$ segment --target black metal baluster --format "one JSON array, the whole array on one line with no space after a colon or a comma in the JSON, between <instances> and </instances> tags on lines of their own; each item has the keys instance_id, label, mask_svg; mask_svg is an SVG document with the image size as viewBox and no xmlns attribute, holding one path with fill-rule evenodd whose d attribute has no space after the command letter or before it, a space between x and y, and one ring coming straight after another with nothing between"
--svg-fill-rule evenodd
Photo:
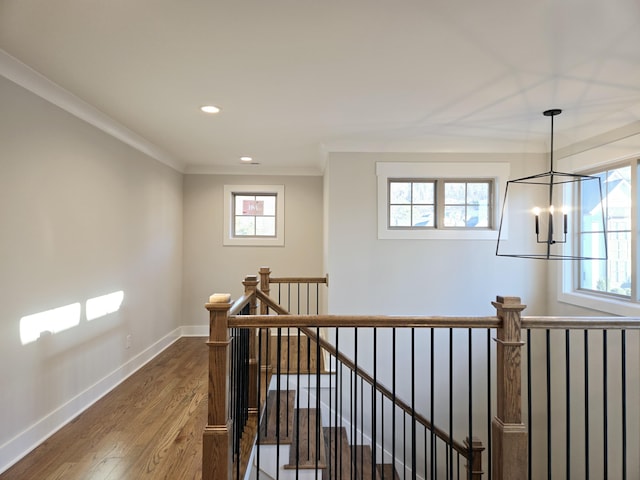
<instances>
[{"instance_id":1,"label":"black metal baluster","mask_svg":"<svg viewBox=\"0 0 640 480\"><path fill-rule=\"evenodd\" d=\"M603 330L603 416L604 448L603 457L604 476L603 478L608 479L608 391L607 384L608 372L607 374L608 366L607 329Z\"/></svg>"},{"instance_id":2,"label":"black metal baluster","mask_svg":"<svg viewBox=\"0 0 640 480\"><path fill-rule=\"evenodd\" d=\"M316 326L316 420L316 443L315 466L316 464L315 473L315 478L318 480L318 476L320 469L319 469L321 437L320 439L321 426L320 419L321 421L320 403L321 387L320 383L321 377L320 367L321 365L320 357L321 353L320 348L320 328Z\"/></svg>"},{"instance_id":3,"label":"black metal baluster","mask_svg":"<svg viewBox=\"0 0 640 480\"><path fill-rule=\"evenodd\" d=\"M371 419L372 429L372 466L374 472L376 467L377 450L376 446L377 436L377 397L376 393L377 383L377 329L373 327L373 384L371 389L372 401L372 415Z\"/></svg>"},{"instance_id":4,"label":"black metal baluster","mask_svg":"<svg viewBox=\"0 0 640 480\"><path fill-rule=\"evenodd\" d=\"M363 452L364 442L364 382L362 378L360 378L360 444L361 448L360 453L361 453L360 458L360 472L364 472L364 456Z\"/></svg>"},{"instance_id":5,"label":"black metal baluster","mask_svg":"<svg viewBox=\"0 0 640 480\"><path fill-rule=\"evenodd\" d=\"M276 480L279 480L280 450L280 429L281 407L280 397L281 389L281 364L280 360L281 356L282 328L277 329L276 343L277 341L276 350L277 361L276 364L276 440L277 438L276 447Z\"/></svg>"},{"instance_id":6,"label":"black metal baluster","mask_svg":"<svg viewBox=\"0 0 640 480\"><path fill-rule=\"evenodd\" d=\"M307 340L307 362L306 366L307 374L307 411L310 412L311 406L310 400L311 380L311 340L309 336L306 336ZM311 453L310 450L310 442L307 441L307 461L309 461ZM310 416L308 413L307 418L307 435L309 435L310 429Z\"/></svg>"},{"instance_id":7,"label":"black metal baluster","mask_svg":"<svg viewBox=\"0 0 640 480\"><path fill-rule=\"evenodd\" d=\"M449 428L448 451L448 455L449 459L447 472L447 478L453 478L453 446L452 442L453 438L453 330L451 327L449 330Z\"/></svg>"},{"instance_id":8,"label":"black metal baluster","mask_svg":"<svg viewBox=\"0 0 640 480\"><path fill-rule=\"evenodd\" d=\"M546 399L547 421L547 476L549 480L551 480L552 464L551 462L552 458L551 417L551 377L550 344L550 330L546 328L546 334L545 338L546 344L546 391L547 395Z\"/></svg>"},{"instance_id":9,"label":"black metal baluster","mask_svg":"<svg viewBox=\"0 0 640 480\"><path fill-rule=\"evenodd\" d=\"M527 331L527 424L529 427L527 431L528 440L527 444L528 456L528 480L532 480L532 439L532 393L531 360L531 331L529 328Z\"/></svg>"},{"instance_id":10,"label":"black metal baluster","mask_svg":"<svg viewBox=\"0 0 640 480\"><path fill-rule=\"evenodd\" d=\"M570 404L571 393L570 378L570 332L567 328L565 331L565 365L566 387L565 395L566 395L565 411L566 423L566 442L565 451L566 455L565 460L566 464L565 475L567 479L571 478L571 457L570 453L571 447L570 437L571 439Z\"/></svg>"},{"instance_id":11,"label":"black metal baluster","mask_svg":"<svg viewBox=\"0 0 640 480\"><path fill-rule=\"evenodd\" d=\"M434 328L430 328L430 416L432 424L435 424L435 419L434 415L435 409L434 402L435 398L434 385L435 387L434 376L435 370L434 361L435 357L434 348L435 344L434 337ZM430 464L431 468L431 479L435 479L435 475L437 462L436 449L436 439L434 431L432 427L430 434L431 441L430 445L431 455L431 460Z\"/></svg>"},{"instance_id":12,"label":"black metal baluster","mask_svg":"<svg viewBox=\"0 0 640 480\"><path fill-rule=\"evenodd\" d=\"M392 329L392 403L391 407L392 411L392 459L395 465L396 451L396 329L394 326Z\"/></svg>"},{"instance_id":13,"label":"black metal baluster","mask_svg":"<svg viewBox=\"0 0 640 480\"><path fill-rule=\"evenodd\" d=\"M588 360L589 356L588 351L588 330L584 329L584 355L585 359L584 363L585 367L585 480L588 480L590 472L589 465L589 372Z\"/></svg>"},{"instance_id":14,"label":"black metal baluster","mask_svg":"<svg viewBox=\"0 0 640 480\"><path fill-rule=\"evenodd\" d=\"M469 418L469 431L468 440L469 444L467 476L468 480L472 480L473 464L473 454L474 456L473 447L473 397L472 354L472 330L470 327L468 330L468 373L469 377L468 392Z\"/></svg>"},{"instance_id":15,"label":"black metal baluster","mask_svg":"<svg viewBox=\"0 0 640 480\"><path fill-rule=\"evenodd\" d=\"M416 479L417 470L416 447L417 440L416 436L415 397L415 354L415 328L411 328L411 405L411 443L412 447L411 449L412 455L411 454L412 480Z\"/></svg>"},{"instance_id":16,"label":"black metal baluster","mask_svg":"<svg viewBox=\"0 0 640 480\"><path fill-rule=\"evenodd\" d=\"M492 388L492 382L491 384L492 373L491 336L491 329L486 330L487 337L486 341L487 357L487 406L488 404L487 413L487 433L488 437L487 446L487 459L488 479L492 478L492 434L492 394L491 396Z\"/></svg>"},{"instance_id":17,"label":"black metal baluster","mask_svg":"<svg viewBox=\"0 0 640 480\"><path fill-rule=\"evenodd\" d=\"M621 404L622 412L622 479L626 480L627 476L627 411L626 398L627 394L626 387L626 330L621 330L621 365L622 373L621 371L622 379L622 406Z\"/></svg>"},{"instance_id":18,"label":"black metal baluster","mask_svg":"<svg viewBox=\"0 0 640 480\"><path fill-rule=\"evenodd\" d=\"M257 380L257 385L258 399L257 406L258 436L258 443L260 443L260 438L261 426L260 426L262 399L261 395L262 383L262 329L258 329L258 343L257 366L258 377ZM256 480L259 480L260 476L261 459L260 454L261 447L256 448ZM265 406L266 404L266 395L265 396Z\"/></svg>"},{"instance_id":19,"label":"black metal baluster","mask_svg":"<svg viewBox=\"0 0 640 480\"><path fill-rule=\"evenodd\" d=\"M296 445L300 446L299 445L300 440L299 435L300 427L299 429L300 421L300 385L301 375L300 377L301 369L301 357L300 353L301 343L301 333L298 328L297 337L297 363L296 386L296 410L295 414L296 432ZM296 479L300 478L299 477L300 449L298 446L295 453L296 463Z\"/></svg>"},{"instance_id":20,"label":"black metal baluster","mask_svg":"<svg viewBox=\"0 0 640 480\"><path fill-rule=\"evenodd\" d=\"M357 326L354 330L354 362L355 366L354 377L354 383L353 381L354 389L353 393L354 403L353 401L354 407L352 421L353 428L352 441L355 441L357 438L357 429L358 407L358 393L357 388L358 370L358 329ZM355 474L357 469L355 467L353 474ZM357 462L351 462L355 464Z\"/></svg>"}]
</instances>

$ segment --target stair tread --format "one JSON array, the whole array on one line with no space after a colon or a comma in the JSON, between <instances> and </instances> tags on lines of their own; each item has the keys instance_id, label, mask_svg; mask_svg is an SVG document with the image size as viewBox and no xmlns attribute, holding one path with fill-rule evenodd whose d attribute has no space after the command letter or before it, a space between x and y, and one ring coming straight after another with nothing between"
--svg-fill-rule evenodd
<instances>
[{"instance_id":1,"label":"stair tread","mask_svg":"<svg viewBox=\"0 0 640 480\"><path fill-rule=\"evenodd\" d=\"M343 480L351 479L353 467L351 455L351 447L348 441L345 427L323 427L325 443L327 447L327 458L329 459L327 467L323 473L323 480Z\"/></svg>"},{"instance_id":2,"label":"stair tread","mask_svg":"<svg viewBox=\"0 0 640 480\"><path fill-rule=\"evenodd\" d=\"M289 457L289 463L283 467L286 469L313 469L318 468L322 469L326 468L326 451L323 433L323 428L321 424L319 414L316 409L309 409L303 408L295 411L294 415L293 436L293 441Z\"/></svg>"},{"instance_id":3,"label":"stair tread","mask_svg":"<svg viewBox=\"0 0 640 480\"><path fill-rule=\"evenodd\" d=\"M352 458L356 473L355 477L359 479L365 479L380 480L380 475L377 467L374 470L372 450L368 445L356 445L352 447Z\"/></svg>"},{"instance_id":4,"label":"stair tread","mask_svg":"<svg viewBox=\"0 0 640 480\"><path fill-rule=\"evenodd\" d=\"M381 480L401 480L397 472L392 464L378 464L377 467L379 476Z\"/></svg>"},{"instance_id":5,"label":"stair tread","mask_svg":"<svg viewBox=\"0 0 640 480\"><path fill-rule=\"evenodd\" d=\"M259 443L264 445L277 444L291 444L293 440L293 429L295 402L296 391L290 390L282 390L279 395L273 390L268 393L267 400L265 404L263 417L260 425L259 438ZM279 429L277 428L278 422L276 419L279 413ZM278 408L278 398L279 400L279 411Z\"/></svg>"}]
</instances>

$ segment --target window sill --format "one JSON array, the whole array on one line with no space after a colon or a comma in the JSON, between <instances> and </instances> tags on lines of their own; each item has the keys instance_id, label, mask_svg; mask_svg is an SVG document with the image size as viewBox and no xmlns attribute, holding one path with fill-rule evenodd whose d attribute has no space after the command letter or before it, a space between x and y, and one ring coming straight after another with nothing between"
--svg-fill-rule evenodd
<instances>
[{"instance_id":1,"label":"window sill","mask_svg":"<svg viewBox=\"0 0 640 480\"><path fill-rule=\"evenodd\" d=\"M497 240L498 234L498 230L482 229L475 230L463 229L430 229L426 230L398 229L384 229L379 229L378 238L382 240L388 239L392 240L403 239L420 239L443 240Z\"/></svg>"},{"instance_id":2,"label":"window sill","mask_svg":"<svg viewBox=\"0 0 640 480\"><path fill-rule=\"evenodd\" d=\"M558 301L564 303L613 315L626 316L638 316L640 313L640 304L621 299L600 297L573 291L575 292L561 292L558 296Z\"/></svg>"}]
</instances>

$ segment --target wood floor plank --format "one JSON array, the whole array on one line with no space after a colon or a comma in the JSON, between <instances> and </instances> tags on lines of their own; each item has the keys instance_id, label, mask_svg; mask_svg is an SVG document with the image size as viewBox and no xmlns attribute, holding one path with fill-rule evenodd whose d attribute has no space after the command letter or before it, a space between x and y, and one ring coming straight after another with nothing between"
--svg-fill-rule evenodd
<instances>
[{"instance_id":1,"label":"wood floor plank","mask_svg":"<svg viewBox=\"0 0 640 480\"><path fill-rule=\"evenodd\" d=\"M205 338L184 336L112 391L49 438L19 462L0 475L0 480L22 480L27 479L50 480L61 478L68 480L125 480L150 479L191 480L201 478L202 433L206 422L208 359L208 349Z\"/></svg>"}]
</instances>

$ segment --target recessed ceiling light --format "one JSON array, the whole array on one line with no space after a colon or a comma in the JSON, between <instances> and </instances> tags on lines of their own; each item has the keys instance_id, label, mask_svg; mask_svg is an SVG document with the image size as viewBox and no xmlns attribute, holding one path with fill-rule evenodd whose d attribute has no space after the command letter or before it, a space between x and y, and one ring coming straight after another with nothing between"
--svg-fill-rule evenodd
<instances>
[{"instance_id":1,"label":"recessed ceiling light","mask_svg":"<svg viewBox=\"0 0 640 480\"><path fill-rule=\"evenodd\" d=\"M243 162L252 162L253 160L253 158L248 156L243 156L239 159Z\"/></svg>"},{"instance_id":2,"label":"recessed ceiling light","mask_svg":"<svg viewBox=\"0 0 640 480\"><path fill-rule=\"evenodd\" d=\"M201 106L200 109L201 111L206 113L213 114L220 112L220 108L213 105L204 105L206 106Z\"/></svg>"}]
</instances>

